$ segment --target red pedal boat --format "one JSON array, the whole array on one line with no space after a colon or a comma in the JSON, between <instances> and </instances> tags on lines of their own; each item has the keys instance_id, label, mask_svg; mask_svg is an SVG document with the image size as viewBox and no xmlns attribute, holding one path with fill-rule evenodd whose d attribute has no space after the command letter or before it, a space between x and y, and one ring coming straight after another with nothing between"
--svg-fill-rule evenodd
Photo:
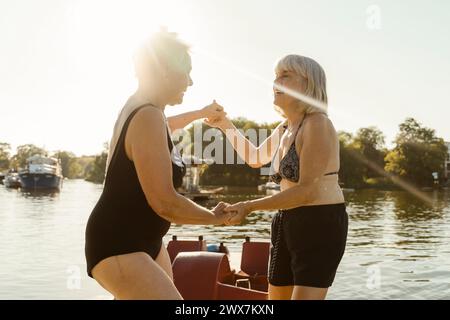
<instances>
[{"instance_id":1,"label":"red pedal boat","mask_svg":"<svg viewBox=\"0 0 450 320\"><path fill-rule=\"evenodd\" d=\"M198 240L178 240L175 235L167 247L172 264L175 285L185 300L268 300L268 295L267 291L268 285L267 277L270 243L266 242L253 242L248 236L243 244L240 268L238 272L230 267L230 262L227 254L223 252L208 252L206 241L200 236ZM220 251L226 248L221 244Z\"/></svg>"}]
</instances>

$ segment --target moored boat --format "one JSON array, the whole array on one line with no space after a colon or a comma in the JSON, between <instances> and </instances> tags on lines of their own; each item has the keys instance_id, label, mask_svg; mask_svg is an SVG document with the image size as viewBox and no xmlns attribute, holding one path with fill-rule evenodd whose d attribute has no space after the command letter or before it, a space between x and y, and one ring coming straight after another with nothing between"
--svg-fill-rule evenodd
<instances>
[{"instance_id":1,"label":"moored boat","mask_svg":"<svg viewBox=\"0 0 450 320\"><path fill-rule=\"evenodd\" d=\"M10 170L5 176L3 182L6 188L21 188L22 186L21 181L17 172L13 170Z\"/></svg>"},{"instance_id":2,"label":"moored boat","mask_svg":"<svg viewBox=\"0 0 450 320\"><path fill-rule=\"evenodd\" d=\"M265 184L257 186L259 191L269 190L280 191L280 185L275 183L271 181L270 181Z\"/></svg>"},{"instance_id":3,"label":"moored boat","mask_svg":"<svg viewBox=\"0 0 450 320\"><path fill-rule=\"evenodd\" d=\"M25 169L19 172L20 181L23 189L29 189L34 190L38 189L59 190L61 189L63 180L61 165L58 159L37 155L35 155L27 159L27 164Z\"/></svg>"}]
</instances>

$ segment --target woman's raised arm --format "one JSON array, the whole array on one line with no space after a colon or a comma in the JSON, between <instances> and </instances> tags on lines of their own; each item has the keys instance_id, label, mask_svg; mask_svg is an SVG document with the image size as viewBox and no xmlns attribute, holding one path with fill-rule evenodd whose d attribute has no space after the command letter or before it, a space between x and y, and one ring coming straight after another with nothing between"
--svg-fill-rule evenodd
<instances>
[{"instance_id":1,"label":"woman's raised arm","mask_svg":"<svg viewBox=\"0 0 450 320\"><path fill-rule=\"evenodd\" d=\"M285 122L280 123L272 132L270 136L263 141L259 146L255 146L252 142L241 133L227 117L223 117L215 121L211 121L205 120L205 123L213 127L216 127L223 131L233 147L241 158L252 168L259 168L272 161L280 142L282 135L284 131L283 126Z\"/></svg>"},{"instance_id":2,"label":"woman's raised arm","mask_svg":"<svg viewBox=\"0 0 450 320\"><path fill-rule=\"evenodd\" d=\"M169 221L180 224L222 224L228 219L226 214L215 214L177 193L173 185L172 178L172 168L171 159L168 148L167 131L162 111L155 108L142 108L133 118L131 122L126 136L125 145L127 150L127 154L134 163L139 181L148 203L154 210L159 215Z\"/></svg>"}]
</instances>

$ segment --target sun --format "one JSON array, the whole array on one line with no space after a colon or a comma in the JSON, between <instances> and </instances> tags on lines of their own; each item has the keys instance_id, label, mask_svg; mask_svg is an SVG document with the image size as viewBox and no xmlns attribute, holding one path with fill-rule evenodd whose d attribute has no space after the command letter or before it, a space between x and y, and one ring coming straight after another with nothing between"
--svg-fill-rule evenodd
<instances>
[{"instance_id":1,"label":"sun","mask_svg":"<svg viewBox=\"0 0 450 320\"><path fill-rule=\"evenodd\" d=\"M169 31L178 33L181 38L189 42L190 30L193 22L188 20L185 9L181 8L184 3L180 1L175 10L172 1L171 5L166 1L148 1L72 1L67 5L66 14L67 36L67 49L72 71L85 79L81 81L93 81L92 77L101 76L95 80L96 84L101 81L102 85L111 87L113 91L129 91L135 82L132 67L132 55L137 46L149 36L163 27Z\"/></svg>"}]
</instances>

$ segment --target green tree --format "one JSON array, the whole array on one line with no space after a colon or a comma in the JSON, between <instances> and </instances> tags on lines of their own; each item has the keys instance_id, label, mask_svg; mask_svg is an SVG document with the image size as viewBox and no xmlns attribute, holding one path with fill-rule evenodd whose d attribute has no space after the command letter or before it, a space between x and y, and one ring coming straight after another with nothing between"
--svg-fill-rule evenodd
<instances>
[{"instance_id":1,"label":"green tree","mask_svg":"<svg viewBox=\"0 0 450 320\"><path fill-rule=\"evenodd\" d=\"M80 172L79 176L76 177L85 179L87 178L89 173L93 168L95 160L95 156L82 156L78 158L77 159L77 163L80 167Z\"/></svg>"},{"instance_id":2,"label":"green tree","mask_svg":"<svg viewBox=\"0 0 450 320\"><path fill-rule=\"evenodd\" d=\"M424 127L413 118L407 118L399 127L400 131L395 140L396 147L388 153L385 159L386 163L385 168L387 172L397 175L418 186L426 186L433 184L432 172L438 172L441 178L443 175L444 165L447 149L443 139L436 136L435 130Z\"/></svg>"},{"instance_id":3,"label":"green tree","mask_svg":"<svg viewBox=\"0 0 450 320\"><path fill-rule=\"evenodd\" d=\"M233 150L233 156L232 154L233 164L225 164L226 159L222 159L224 163L216 163L203 166L201 171L200 180L200 184L205 185L215 185L246 186L256 186L267 181L267 176L262 176L260 169L251 168L240 159L240 163L237 162L238 156L222 132L217 128L218 136L214 139L221 139L223 148L222 153L226 158L227 150ZM258 132L259 129L267 129L267 135L270 135L270 131L274 129L279 123L279 122L259 124L253 121L248 120L244 118L237 118L232 120L233 124L239 129L246 131L250 129L254 129ZM205 148L212 142L210 141L202 141L201 153L203 156ZM192 140L194 136L194 128L192 125L188 130ZM202 123L202 132L210 128L210 127ZM262 142L263 137L261 137L257 134L258 144Z\"/></svg>"},{"instance_id":4,"label":"green tree","mask_svg":"<svg viewBox=\"0 0 450 320\"><path fill-rule=\"evenodd\" d=\"M108 143L105 143L103 152L99 155L95 156L95 158L93 162L89 168L86 176L86 180L91 182L98 183L103 183L103 182L105 178L105 174L106 164L108 152Z\"/></svg>"},{"instance_id":5,"label":"green tree","mask_svg":"<svg viewBox=\"0 0 450 320\"><path fill-rule=\"evenodd\" d=\"M339 178L340 182L346 187L353 188L359 188L364 186L364 172L366 168L360 148L354 143L354 138L351 133L340 131L338 134L340 146L340 163Z\"/></svg>"},{"instance_id":6,"label":"green tree","mask_svg":"<svg viewBox=\"0 0 450 320\"><path fill-rule=\"evenodd\" d=\"M47 156L48 152L44 149L36 146L32 144L24 144L26 145L21 145L17 147L17 151L15 155L12 157L11 162L11 166L15 167L16 168L22 168L26 166L26 160L30 157L34 155L38 155Z\"/></svg>"},{"instance_id":7,"label":"green tree","mask_svg":"<svg viewBox=\"0 0 450 320\"><path fill-rule=\"evenodd\" d=\"M68 176L66 176L70 179L77 179L84 178L83 173L83 167L79 161L79 159L77 158L75 158L71 160L68 171Z\"/></svg>"},{"instance_id":8,"label":"green tree","mask_svg":"<svg viewBox=\"0 0 450 320\"><path fill-rule=\"evenodd\" d=\"M380 177L380 174L371 168L376 167L383 171L385 165L384 160L387 152L384 147L385 138L382 132L378 128L371 126L373 127L361 128L359 129L354 138L354 147L358 149L365 163L363 175L365 179L376 177Z\"/></svg>"},{"instance_id":9,"label":"green tree","mask_svg":"<svg viewBox=\"0 0 450 320\"><path fill-rule=\"evenodd\" d=\"M1 142L0 145L0 171L2 171L8 169L10 165L10 154L11 148L10 144Z\"/></svg>"},{"instance_id":10,"label":"green tree","mask_svg":"<svg viewBox=\"0 0 450 320\"><path fill-rule=\"evenodd\" d=\"M75 156L72 152L68 151L56 151L53 156L61 160L62 173L64 177L71 179L75 178L74 177L74 171L71 167L76 164L76 160Z\"/></svg>"}]
</instances>

